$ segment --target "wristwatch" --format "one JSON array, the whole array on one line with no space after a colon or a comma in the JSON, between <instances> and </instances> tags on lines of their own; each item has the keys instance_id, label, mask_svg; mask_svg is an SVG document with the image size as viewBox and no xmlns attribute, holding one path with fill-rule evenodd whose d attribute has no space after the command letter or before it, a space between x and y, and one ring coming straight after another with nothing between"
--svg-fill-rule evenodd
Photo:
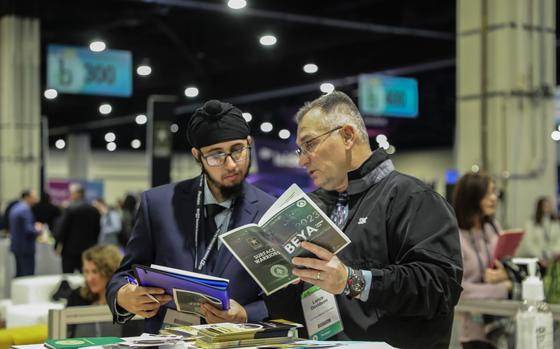
<instances>
[{"instance_id":1,"label":"wristwatch","mask_svg":"<svg viewBox=\"0 0 560 349\"><path fill-rule=\"evenodd\" d=\"M350 272L347 280L347 284L343 293L350 298L355 298L361 294L365 287L365 279L361 270L356 270L349 268Z\"/></svg>"}]
</instances>

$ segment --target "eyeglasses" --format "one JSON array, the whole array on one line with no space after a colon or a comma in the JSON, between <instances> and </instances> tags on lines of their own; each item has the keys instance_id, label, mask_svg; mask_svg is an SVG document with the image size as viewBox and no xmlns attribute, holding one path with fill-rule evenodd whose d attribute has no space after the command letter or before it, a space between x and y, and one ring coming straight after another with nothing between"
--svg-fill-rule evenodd
<instances>
[{"instance_id":1,"label":"eyeglasses","mask_svg":"<svg viewBox=\"0 0 560 349\"><path fill-rule=\"evenodd\" d=\"M300 157L303 155L308 155L314 151L315 151L318 146L321 142L319 138L324 136L329 135L333 132L338 130L342 128L342 126L339 126L315 137L302 143L296 150L296 154Z\"/></svg>"},{"instance_id":2,"label":"eyeglasses","mask_svg":"<svg viewBox=\"0 0 560 349\"><path fill-rule=\"evenodd\" d=\"M230 156L234 162L240 162L246 159L251 148L250 146L244 146L244 147L236 149L228 153L225 152L215 153L208 155L202 155L201 157L205 159L209 166L214 167L218 167L224 165L228 156Z\"/></svg>"}]
</instances>

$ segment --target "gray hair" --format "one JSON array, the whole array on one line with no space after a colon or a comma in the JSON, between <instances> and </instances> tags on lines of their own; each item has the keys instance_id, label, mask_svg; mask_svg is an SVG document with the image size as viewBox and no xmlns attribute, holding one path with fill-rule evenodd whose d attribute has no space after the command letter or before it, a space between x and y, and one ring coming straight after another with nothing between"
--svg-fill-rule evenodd
<instances>
[{"instance_id":1,"label":"gray hair","mask_svg":"<svg viewBox=\"0 0 560 349\"><path fill-rule=\"evenodd\" d=\"M355 104L349 96L342 92L338 91L333 92L322 96L310 102L306 102L299 110L296 115L296 121L299 124L305 115L313 109L318 108L326 115L320 121L323 128L328 129L332 129L336 127L348 124L354 127L358 134L358 138L364 143L369 144L369 137L364 122L363 118Z\"/></svg>"}]
</instances>

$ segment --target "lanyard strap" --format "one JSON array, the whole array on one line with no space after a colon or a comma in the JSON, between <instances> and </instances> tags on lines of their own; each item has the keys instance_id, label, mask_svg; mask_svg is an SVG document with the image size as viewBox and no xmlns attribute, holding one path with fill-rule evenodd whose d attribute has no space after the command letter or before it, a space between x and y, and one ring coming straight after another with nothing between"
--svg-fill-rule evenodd
<instances>
[{"instance_id":1,"label":"lanyard strap","mask_svg":"<svg viewBox=\"0 0 560 349\"><path fill-rule=\"evenodd\" d=\"M202 204L203 186L205 178L203 173L200 178L200 182L199 187L197 192L197 196L195 218L195 225L194 248L194 266L197 270L198 256L198 240L200 225L201 212L202 208Z\"/></svg>"},{"instance_id":2,"label":"lanyard strap","mask_svg":"<svg viewBox=\"0 0 560 349\"><path fill-rule=\"evenodd\" d=\"M200 226L201 224L200 219L202 215L203 204L203 186L205 179L205 174L201 175L201 179L197 194L197 200L196 204L197 208L195 214L195 230L194 263L194 268L200 271L203 269L207 262L207 260L215 244L220 232L223 228L226 222L228 217L227 216L217 229L212 238L203 255L202 259L198 263L198 245ZM228 208L226 213L230 216L236 200L232 200L229 210ZM214 219L214 217L207 217L207 219Z\"/></svg>"},{"instance_id":3,"label":"lanyard strap","mask_svg":"<svg viewBox=\"0 0 560 349\"><path fill-rule=\"evenodd\" d=\"M474 235L474 234L471 229L469 231L470 241L474 250L476 254L479 267L481 275L481 279L484 280L484 278L485 268L480 255L479 252ZM484 226L483 225L481 230L483 237L485 248L486 255L488 259L489 263L491 258L488 246L488 242L484 228Z\"/></svg>"}]
</instances>

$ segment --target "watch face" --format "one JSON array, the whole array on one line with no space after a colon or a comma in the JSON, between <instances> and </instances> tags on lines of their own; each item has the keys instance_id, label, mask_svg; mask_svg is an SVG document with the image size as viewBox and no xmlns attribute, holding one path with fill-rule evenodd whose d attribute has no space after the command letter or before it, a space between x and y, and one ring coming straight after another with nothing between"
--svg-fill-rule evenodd
<instances>
[{"instance_id":1,"label":"watch face","mask_svg":"<svg viewBox=\"0 0 560 349\"><path fill-rule=\"evenodd\" d=\"M365 281L361 272L359 273L355 273L352 277L352 281L351 288L353 292L360 293L364 289L365 285Z\"/></svg>"}]
</instances>

